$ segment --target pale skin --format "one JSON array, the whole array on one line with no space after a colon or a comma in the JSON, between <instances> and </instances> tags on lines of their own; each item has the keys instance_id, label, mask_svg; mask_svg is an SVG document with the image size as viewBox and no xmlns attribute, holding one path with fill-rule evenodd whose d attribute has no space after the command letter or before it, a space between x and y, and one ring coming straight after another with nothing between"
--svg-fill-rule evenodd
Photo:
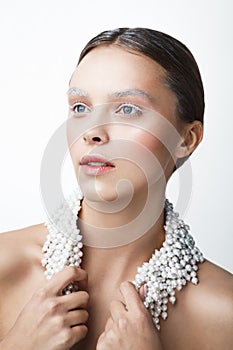
<instances>
[{"instance_id":1,"label":"pale skin","mask_svg":"<svg viewBox=\"0 0 233 350\"><path fill-rule=\"evenodd\" d=\"M154 328L150 314L143 304L143 288L137 293L130 281L134 279L137 267L149 259L155 248L160 248L164 239L163 212L153 227L139 239L129 244L114 248L104 249L85 246L82 269L66 268L49 281L45 281L43 269L41 265L42 254L41 249L46 238L47 229L41 224L6 233L0 234L0 283L1 287L0 314L0 349L4 350L21 348L25 350L64 350L68 349L97 350L136 349L145 350L228 349L232 349L233 299L233 279L230 273L207 261L199 266L198 275L200 282L197 286L189 285L177 294L177 303L173 306L169 305L169 318L165 321L161 321L161 330L159 334ZM69 95L69 103L72 108L77 101L88 108L100 104L115 102L140 106L156 110L175 126L181 136L174 147L174 152L172 156L158 140L143 131L130 126L102 126L86 132L70 149L76 175L82 170L79 164L80 158L99 145L121 137L129 141L135 141L150 150L159 160L167 181L171 175L175 159L191 154L202 140L202 124L197 121L187 124L178 121L176 115L176 97L163 83L163 69L149 58L113 46L97 48L87 54L75 71L70 82L70 87L76 87L84 92L86 96ZM107 200L110 207L116 198L115 185L122 177L128 177L135 189L131 204L120 213L113 214L101 213L97 210L103 204L95 199L91 191L92 179L84 176L80 185L86 194L80 215L84 223L83 228L85 232L85 222L100 227L117 227L123 225L139 211L144 200L145 180L141 172L136 170L130 162L118 160L114 171L97 177L97 188L101 198ZM141 90L152 97L152 100L137 94L115 98L111 93L126 90ZM61 291L69 282L74 280L79 282L80 290L70 295L61 295ZM154 206L159 207L164 197L164 188L158 188L158 183L150 187L156 193Z\"/></svg>"}]
</instances>

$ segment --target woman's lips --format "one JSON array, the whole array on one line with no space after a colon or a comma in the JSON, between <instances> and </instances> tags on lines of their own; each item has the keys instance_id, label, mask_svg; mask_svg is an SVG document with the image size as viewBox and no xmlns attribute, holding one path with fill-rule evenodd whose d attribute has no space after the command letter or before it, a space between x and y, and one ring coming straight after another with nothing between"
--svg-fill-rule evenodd
<instances>
[{"instance_id":1,"label":"woman's lips","mask_svg":"<svg viewBox=\"0 0 233 350\"><path fill-rule=\"evenodd\" d=\"M115 167L115 165L101 156L96 156L93 155L89 156L85 156L81 158L80 165L83 172L87 175L95 176L104 174L105 173L114 169Z\"/></svg>"}]
</instances>

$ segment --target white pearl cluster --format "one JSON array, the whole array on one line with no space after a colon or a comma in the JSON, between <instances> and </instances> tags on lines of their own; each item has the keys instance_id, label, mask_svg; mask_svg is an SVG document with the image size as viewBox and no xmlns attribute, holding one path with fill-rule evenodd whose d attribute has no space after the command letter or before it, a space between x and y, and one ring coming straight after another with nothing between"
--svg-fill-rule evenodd
<instances>
[{"instance_id":1,"label":"white pearl cluster","mask_svg":"<svg viewBox=\"0 0 233 350\"><path fill-rule=\"evenodd\" d=\"M167 200L165 202L165 240L160 250L156 249L150 260L137 269L137 274L133 282L137 291L144 285L146 292L144 304L150 311L157 329L160 330L160 318L165 320L168 315L168 302L174 304L176 300L175 291L180 290L190 281L194 284L198 283L197 273L198 267L198 263L202 263L204 259L202 254L196 246L192 237L189 233L189 226L184 223L179 217L178 213L174 212L172 204ZM73 266L80 267L83 254L81 250L83 245L82 240L82 236L77 226L78 213L81 208L80 204L83 196L78 188L73 193L58 209L48 220L45 224L49 232L45 243L42 249L44 256L42 260L42 264L45 268L45 277L50 280L52 276L61 270L66 266ZM63 294L68 294L78 290L78 286L73 282L62 291Z\"/></svg>"},{"instance_id":2,"label":"white pearl cluster","mask_svg":"<svg viewBox=\"0 0 233 350\"><path fill-rule=\"evenodd\" d=\"M81 208L80 204L82 197L81 193L77 188L72 195L64 201L61 205L45 223L49 233L42 249L44 256L42 260L42 264L45 268L45 277L50 280L53 275L60 271L66 266L72 266L79 267L81 263L83 254L81 250L83 245L82 240L82 236L79 229L77 227L77 221L78 219L77 214ZM78 288L73 284L71 284L63 290L63 294L68 294Z\"/></svg>"},{"instance_id":3,"label":"white pearl cluster","mask_svg":"<svg viewBox=\"0 0 233 350\"><path fill-rule=\"evenodd\" d=\"M166 220L164 225L166 236L160 251L156 249L149 262L144 262L142 266L138 268L138 272L133 283L138 291L143 284L145 286L146 294L144 304L150 311L156 328L160 331L160 317L166 321L168 314L168 302L174 304L176 300L175 294L175 290L181 290L190 280L195 286L198 282L197 273L198 263L202 263L204 259L202 254L196 246L192 237L189 233L189 226L184 224L183 220L179 219L178 213L174 212L172 204L166 199L165 206Z\"/></svg>"}]
</instances>

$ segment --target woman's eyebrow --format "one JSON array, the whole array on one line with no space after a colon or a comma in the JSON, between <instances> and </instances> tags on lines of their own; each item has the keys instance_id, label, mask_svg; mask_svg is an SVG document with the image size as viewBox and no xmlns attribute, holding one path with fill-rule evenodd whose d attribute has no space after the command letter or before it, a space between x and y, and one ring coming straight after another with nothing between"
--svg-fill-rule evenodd
<instances>
[{"instance_id":1,"label":"woman's eyebrow","mask_svg":"<svg viewBox=\"0 0 233 350\"><path fill-rule=\"evenodd\" d=\"M109 94L109 97L112 98L119 98L131 96L140 96L145 97L151 101L152 99L153 101L153 97L146 92L142 90L138 89L127 89L125 90L116 91L114 92ZM88 97L88 93L85 91L79 88L75 87L68 88L67 95L73 95L81 97Z\"/></svg>"},{"instance_id":2,"label":"woman's eyebrow","mask_svg":"<svg viewBox=\"0 0 233 350\"><path fill-rule=\"evenodd\" d=\"M67 94L68 95L74 95L82 97L88 97L87 91L86 93L84 90L83 90L76 87L72 87L68 89Z\"/></svg>"},{"instance_id":3,"label":"woman's eyebrow","mask_svg":"<svg viewBox=\"0 0 233 350\"><path fill-rule=\"evenodd\" d=\"M140 96L145 97L150 100L153 100L152 96L150 95L146 92L142 90L136 89L126 89L128 90L116 91L114 92L109 95L110 97L117 98L132 96Z\"/></svg>"}]
</instances>

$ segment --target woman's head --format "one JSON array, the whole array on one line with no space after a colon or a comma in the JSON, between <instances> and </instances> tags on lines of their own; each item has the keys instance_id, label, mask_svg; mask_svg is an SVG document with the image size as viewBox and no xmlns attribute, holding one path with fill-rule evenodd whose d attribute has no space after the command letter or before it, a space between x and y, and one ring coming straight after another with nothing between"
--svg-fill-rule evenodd
<instances>
[{"instance_id":1,"label":"woman's head","mask_svg":"<svg viewBox=\"0 0 233 350\"><path fill-rule=\"evenodd\" d=\"M84 132L75 145L70 149L76 172L81 173L83 186L89 191L93 187L97 188L102 197L110 201L117 199L116 184L123 179L128 179L130 183L135 183L133 187L144 193L149 177L152 183L164 175L166 180L170 177L175 165L179 165L194 151L201 139L204 105L203 90L200 76L196 63L191 54L182 44L167 35L147 29L135 28L137 29L119 29L102 33L88 43L82 52L78 64L70 82L69 101L71 113L75 118ZM84 164L81 157L97 151L106 160L114 160L113 164L108 171L102 169L95 160L89 161L84 157ZM144 149L148 150L148 154L154 156L156 166L150 167L154 160L141 163ZM180 139L172 136L170 124L179 132ZM109 115L115 118L108 124ZM127 153L132 145L135 145L132 152ZM94 177L95 186L90 186ZM147 168L147 179L143 172ZM82 128L87 121L88 128ZM164 124L164 120L170 122ZM93 124L91 129L89 122Z\"/></svg>"}]
</instances>

